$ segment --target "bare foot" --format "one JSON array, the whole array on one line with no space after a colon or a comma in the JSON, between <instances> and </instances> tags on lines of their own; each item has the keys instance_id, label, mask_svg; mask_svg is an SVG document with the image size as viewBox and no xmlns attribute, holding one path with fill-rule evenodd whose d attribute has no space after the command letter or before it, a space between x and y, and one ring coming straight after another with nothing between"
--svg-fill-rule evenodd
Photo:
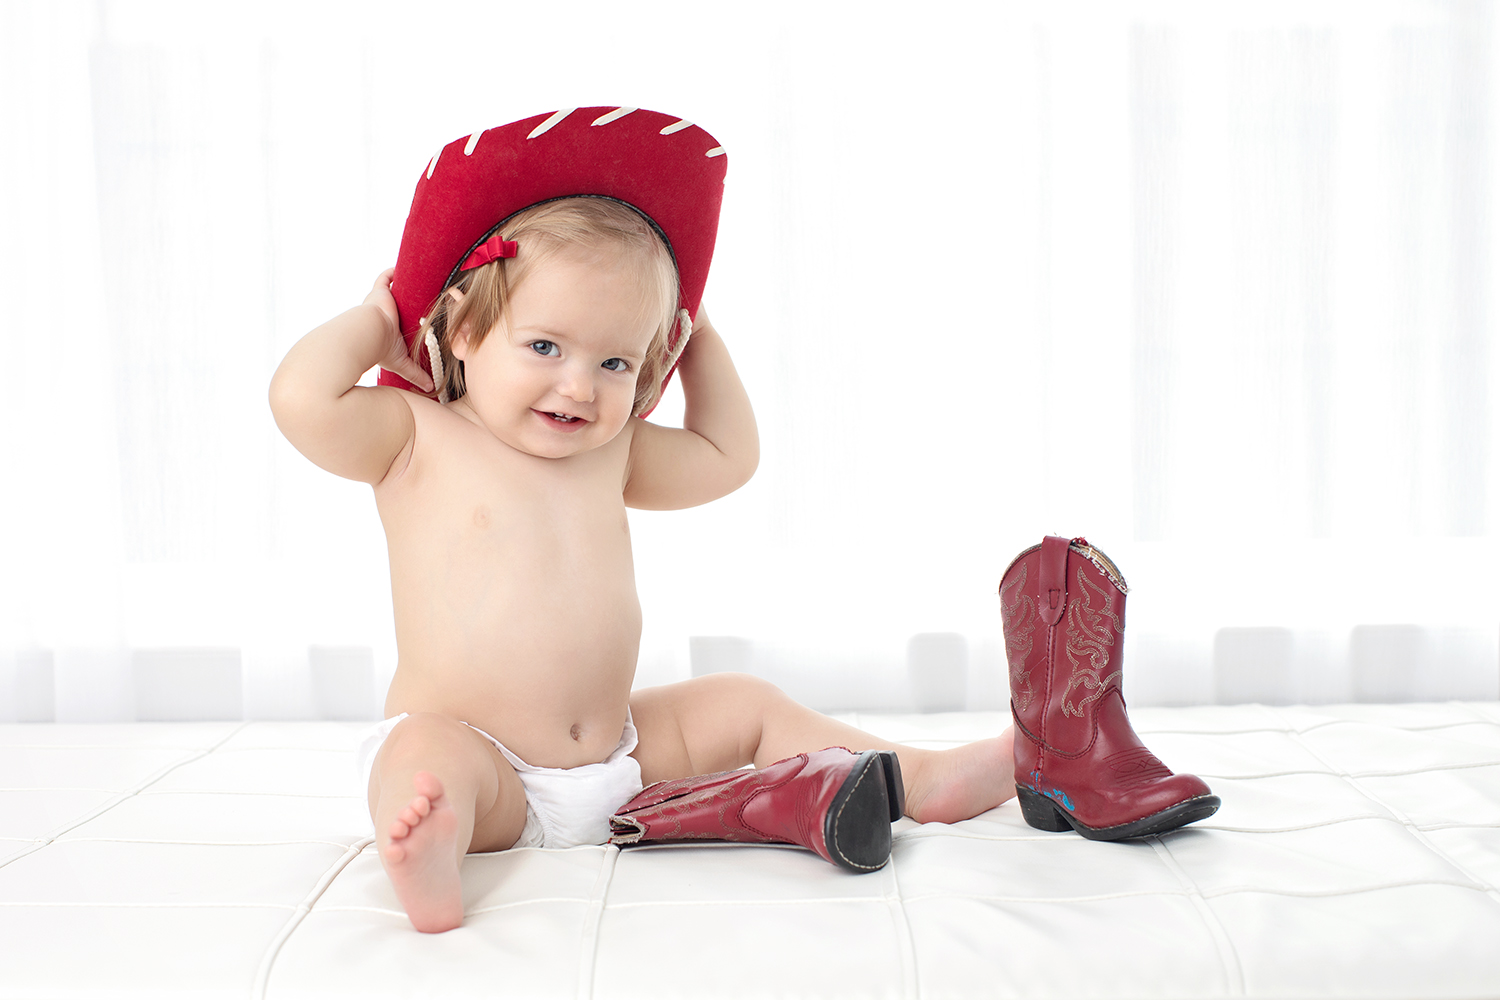
<instances>
[{"instance_id":1,"label":"bare foot","mask_svg":"<svg viewBox=\"0 0 1500 1000\"><path fill-rule=\"evenodd\" d=\"M439 780L429 772L417 771L413 781L415 795L390 824L380 849L382 863L414 927L422 932L441 932L459 926L464 918L457 855L457 818Z\"/></svg>"},{"instance_id":2,"label":"bare foot","mask_svg":"<svg viewBox=\"0 0 1500 1000\"><path fill-rule=\"evenodd\" d=\"M999 805L1015 795L1013 753L1013 730L1007 729L1000 737L979 741L949 750L933 752L925 758L907 788L907 815L919 822L955 822L970 818Z\"/></svg>"}]
</instances>

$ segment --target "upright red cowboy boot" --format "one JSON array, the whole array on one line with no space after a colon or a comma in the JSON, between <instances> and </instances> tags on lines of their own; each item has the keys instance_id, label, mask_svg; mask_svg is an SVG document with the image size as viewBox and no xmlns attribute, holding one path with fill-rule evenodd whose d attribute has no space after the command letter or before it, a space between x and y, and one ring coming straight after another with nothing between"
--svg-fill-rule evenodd
<instances>
[{"instance_id":1,"label":"upright red cowboy boot","mask_svg":"<svg viewBox=\"0 0 1500 1000\"><path fill-rule=\"evenodd\" d=\"M904 791L896 753L887 751L852 752L838 746L792 757L755 770L744 769L654 783L611 816L611 843L622 845L669 840L714 840L795 844L811 849L825 859L857 874L883 868L891 852L891 825L904 813Z\"/></svg>"},{"instance_id":2,"label":"upright red cowboy boot","mask_svg":"<svg viewBox=\"0 0 1500 1000\"><path fill-rule=\"evenodd\" d=\"M1002 577L1000 592L1015 730L1015 781L1023 816L1032 827L1057 832L1073 829L1090 840L1117 840L1161 833L1213 815L1221 801L1198 776L1174 774L1145 747L1129 723L1120 683L1125 604L1128 587L1115 565L1083 538L1049 537L1018 555Z\"/></svg>"}]
</instances>

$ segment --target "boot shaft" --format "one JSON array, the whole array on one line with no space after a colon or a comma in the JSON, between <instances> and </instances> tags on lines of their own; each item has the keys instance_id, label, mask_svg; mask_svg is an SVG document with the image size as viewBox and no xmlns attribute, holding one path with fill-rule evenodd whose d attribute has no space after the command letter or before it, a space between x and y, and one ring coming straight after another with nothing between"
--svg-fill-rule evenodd
<instances>
[{"instance_id":1,"label":"boot shaft","mask_svg":"<svg viewBox=\"0 0 1500 1000\"><path fill-rule=\"evenodd\" d=\"M1068 539L1052 536L1018 555L1001 579L1000 597L1014 715L1019 729L1039 752L1073 756L1085 753L1094 742L1098 724L1098 706L1108 692L1120 690L1127 585L1112 561L1082 538Z\"/></svg>"},{"instance_id":2,"label":"boot shaft","mask_svg":"<svg viewBox=\"0 0 1500 1000\"><path fill-rule=\"evenodd\" d=\"M763 793L782 787L805 769L809 755L802 754L758 769L741 769L658 782L646 788L611 817L612 843L623 845L648 840L706 839L746 842L794 842L783 827L796 827L799 801L778 821L763 827L755 822L763 809L750 809Z\"/></svg>"},{"instance_id":3,"label":"boot shaft","mask_svg":"<svg viewBox=\"0 0 1500 1000\"><path fill-rule=\"evenodd\" d=\"M791 757L759 769L731 771L654 783L610 817L612 844L623 845L660 841L705 840L797 844L846 869L858 872L877 870L887 862L891 847L891 823L900 817L905 801L898 760L892 751L853 752L837 746Z\"/></svg>"}]
</instances>

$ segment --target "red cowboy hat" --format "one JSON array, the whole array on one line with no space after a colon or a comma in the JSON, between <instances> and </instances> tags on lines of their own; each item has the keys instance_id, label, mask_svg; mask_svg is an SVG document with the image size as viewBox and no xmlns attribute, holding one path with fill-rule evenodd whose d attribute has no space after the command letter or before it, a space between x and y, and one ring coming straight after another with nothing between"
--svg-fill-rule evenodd
<instances>
[{"instance_id":1,"label":"red cowboy hat","mask_svg":"<svg viewBox=\"0 0 1500 1000\"><path fill-rule=\"evenodd\" d=\"M727 161L724 149L704 130L683 119L643 109L596 107L559 110L478 132L447 144L431 159L418 183L404 230L391 287L409 349L418 335L419 321L464 268L516 253L513 244L504 244L496 236L503 223L518 212L543 202L573 196L602 196L625 203L645 217L663 239L676 262L681 290L679 306L693 316L698 312L714 248ZM378 384L420 391L398 375L382 369ZM418 362L431 372L423 351ZM687 331L671 337L671 347Z\"/></svg>"}]
</instances>

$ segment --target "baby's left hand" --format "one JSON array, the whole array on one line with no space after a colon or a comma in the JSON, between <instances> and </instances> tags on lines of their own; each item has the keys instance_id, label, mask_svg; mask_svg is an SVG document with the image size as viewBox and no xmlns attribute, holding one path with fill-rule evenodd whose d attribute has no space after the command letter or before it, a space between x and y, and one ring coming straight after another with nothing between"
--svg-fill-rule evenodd
<instances>
[{"instance_id":1,"label":"baby's left hand","mask_svg":"<svg viewBox=\"0 0 1500 1000\"><path fill-rule=\"evenodd\" d=\"M381 271L362 304L375 306L384 315L390 329L399 335L400 327L398 308L390 288L395 268L391 267Z\"/></svg>"},{"instance_id":2,"label":"baby's left hand","mask_svg":"<svg viewBox=\"0 0 1500 1000\"><path fill-rule=\"evenodd\" d=\"M381 367L400 376L422 393L431 396L436 392L432 378L422 368L417 358L423 346L421 338L416 338L409 348L401 332L396 304L390 289L394 268L388 268L379 275L363 304L375 307L383 316L387 327L385 356L379 362Z\"/></svg>"}]
</instances>

